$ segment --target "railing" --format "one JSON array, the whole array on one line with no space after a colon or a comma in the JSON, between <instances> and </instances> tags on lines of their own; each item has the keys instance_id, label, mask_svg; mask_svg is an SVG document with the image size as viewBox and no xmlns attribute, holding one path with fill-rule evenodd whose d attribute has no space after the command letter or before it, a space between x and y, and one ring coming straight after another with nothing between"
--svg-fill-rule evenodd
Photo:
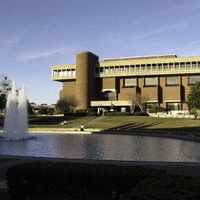
<instances>
[{"instance_id":1,"label":"railing","mask_svg":"<svg viewBox=\"0 0 200 200\"><path fill-rule=\"evenodd\" d=\"M76 75L69 75L71 76L67 75L52 75L52 80L59 81L65 80L76 79Z\"/></svg>"},{"instance_id":2,"label":"railing","mask_svg":"<svg viewBox=\"0 0 200 200\"><path fill-rule=\"evenodd\" d=\"M158 75L164 75L183 74L200 73L200 67L198 66L186 66L182 67L178 66L169 67L160 67L156 66L158 67L144 67L136 68L138 67L126 69L116 70L109 71L109 70L98 73L96 73L96 77L112 77L129 76L139 76Z\"/></svg>"},{"instance_id":3,"label":"railing","mask_svg":"<svg viewBox=\"0 0 200 200\"><path fill-rule=\"evenodd\" d=\"M139 76L158 75L166 75L185 74L190 74L199 73L200 75L200 66L198 65L194 66L191 64L192 65L187 65L185 64L184 66L178 65L166 65L160 64L162 65L155 65L157 66L152 65L148 65L136 67L130 67L132 66L127 67L123 66L114 68L105 67L96 68L100 70L100 68L104 71L100 71L95 74L96 77L111 77L130 76ZM56 69L58 70L52 70L52 79L60 81L65 80L76 79L76 75L75 68L72 69L68 69L70 70L67 74L65 70L60 69L62 70Z\"/></svg>"}]
</instances>

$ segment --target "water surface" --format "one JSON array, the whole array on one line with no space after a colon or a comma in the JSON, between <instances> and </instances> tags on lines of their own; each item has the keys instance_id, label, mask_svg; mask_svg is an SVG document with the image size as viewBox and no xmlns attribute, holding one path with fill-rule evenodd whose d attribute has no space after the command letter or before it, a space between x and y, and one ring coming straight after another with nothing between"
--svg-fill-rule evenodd
<instances>
[{"instance_id":1,"label":"water surface","mask_svg":"<svg viewBox=\"0 0 200 200\"><path fill-rule=\"evenodd\" d=\"M35 139L28 140L24 141L0 141L0 155L29 156L37 157L71 159L81 159L104 160L138 161L158 161L181 162L200 162L200 144L194 142L175 139L161 138L152 137L115 135L62 135L57 134L55 135L37 135Z\"/></svg>"}]
</instances>

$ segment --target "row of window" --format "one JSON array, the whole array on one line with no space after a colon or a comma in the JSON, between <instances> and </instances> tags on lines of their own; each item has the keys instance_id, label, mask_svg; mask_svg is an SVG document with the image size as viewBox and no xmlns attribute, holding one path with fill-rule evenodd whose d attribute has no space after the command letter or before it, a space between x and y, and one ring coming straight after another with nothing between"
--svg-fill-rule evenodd
<instances>
[{"instance_id":1,"label":"row of window","mask_svg":"<svg viewBox=\"0 0 200 200\"><path fill-rule=\"evenodd\" d=\"M136 68L137 69L144 68L155 69L159 69L166 68L164 69L171 68L179 68L196 67L200 67L200 62L178 62L174 63L167 63L149 64L138 64L134 65L116 66L108 66L100 67L96 68L96 72L99 73L112 73L126 71L131 71Z\"/></svg>"},{"instance_id":2,"label":"row of window","mask_svg":"<svg viewBox=\"0 0 200 200\"><path fill-rule=\"evenodd\" d=\"M75 70L76 69L68 69L66 70L53 70L52 72L52 76L60 76L58 77L66 76L70 77L71 76L75 76L76 75Z\"/></svg>"},{"instance_id":3,"label":"row of window","mask_svg":"<svg viewBox=\"0 0 200 200\"><path fill-rule=\"evenodd\" d=\"M165 82L166 86L171 86L180 85L180 76L168 76L165 78ZM156 77L145 77L144 80L144 86L157 86L159 84L158 79L158 77L154 76ZM135 76L135 78L124 78L124 87L136 87L138 84L138 80ZM200 75L189 75L188 78L188 85L192 85L197 83L200 82Z\"/></svg>"},{"instance_id":4,"label":"row of window","mask_svg":"<svg viewBox=\"0 0 200 200\"><path fill-rule=\"evenodd\" d=\"M181 103L175 102L167 102L166 105L166 111L177 111L181 110ZM159 104L157 103L146 103L146 104L145 106L148 112L151 112L151 110L157 108L155 107L159 108Z\"/></svg>"}]
</instances>

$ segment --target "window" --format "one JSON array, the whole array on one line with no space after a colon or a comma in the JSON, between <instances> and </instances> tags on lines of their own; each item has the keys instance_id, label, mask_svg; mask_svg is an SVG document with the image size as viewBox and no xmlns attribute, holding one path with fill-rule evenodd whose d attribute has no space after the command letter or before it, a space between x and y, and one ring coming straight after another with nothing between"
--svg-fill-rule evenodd
<instances>
[{"instance_id":1,"label":"window","mask_svg":"<svg viewBox=\"0 0 200 200\"><path fill-rule=\"evenodd\" d=\"M75 69L72 69L72 76L75 76L76 74L76 73Z\"/></svg>"},{"instance_id":2,"label":"window","mask_svg":"<svg viewBox=\"0 0 200 200\"><path fill-rule=\"evenodd\" d=\"M144 80L144 86L157 86L158 84L158 77L145 77Z\"/></svg>"},{"instance_id":3,"label":"window","mask_svg":"<svg viewBox=\"0 0 200 200\"><path fill-rule=\"evenodd\" d=\"M71 70L69 69L67 69L67 76L71 76Z\"/></svg>"},{"instance_id":4,"label":"window","mask_svg":"<svg viewBox=\"0 0 200 200\"><path fill-rule=\"evenodd\" d=\"M131 65L132 70L134 67L135 69L135 65Z\"/></svg>"},{"instance_id":5,"label":"window","mask_svg":"<svg viewBox=\"0 0 200 200\"><path fill-rule=\"evenodd\" d=\"M160 107L158 103L156 102L154 103L147 103L146 102L145 107L147 111L147 112L151 113L155 113L159 111Z\"/></svg>"},{"instance_id":6,"label":"window","mask_svg":"<svg viewBox=\"0 0 200 200\"><path fill-rule=\"evenodd\" d=\"M192 62L192 67L196 67L197 66L197 62Z\"/></svg>"},{"instance_id":7,"label":"window","mask_svg":"<svg viewBox=\"0 0 200 200\"><path fill-rule=\"evenodd\" d=\"M111 101L115 100L115 94L111 91L106 91L102 93L103 100L107 100Z\"/></svg>"},{"instance_id":8,"label":"window","mask_svg":"<svg viewBox=\"0 0 200 200\"><path fill-rule=\"evenodd\" d=\"M164 63L163 66L165 68L169 67L168 66L168 63Z\"/></svg>"},{"instance_id":9,"label":"window","mask_svg":"<svg viewBox=\"0 0 200 200\"><path fill-rule=\"evenodd\" d=\"M110 68L110 72L113 73L114 73L114 67L112 65Z\"/></svg>"},{"instance_id":10,"label":"window","mask_svg":"<svg viewBox=\"0 0 200 200\"><path fill-rule=\"evenodd\" d=\"M119 66L115 66L115 72L118 73L119 73Z\"/></svg>"},{"instance_id":11,"label":"window","mask_svg":"<svg viewBox=\"0 0 200 200\"><path fill-rule=\"evenodd\" d=\"M166 86L172 86L179 85L180 81L180 77L178 76L170 76L166 77Z\"/></svg>"},{"instance_id":12,"label":"window","mask_svg":"<svg viewBox=\"0 0 200 200\"><path fill-rule=\"evenodd\" d=\"M189 75L188 78L188 83L189 85L193 85L199 82L200 82L200 75Z\"/></svg>"},{"instance_id":13,"label":"window","mask_svg":"<svg viewBox=\"0 0 200 200\"><path fill-rule=\"evenodd\" d=\"M124 87L133 87L137 86L137 78L125 78L124 81Z\"/></svg>"},{"instance_id":14,"label":"window","mask_svg":"<svg viewBox=\"0 0 200 200\"><path fill-rule=\"evenodd\" d=\"M109 67L105 67L105 71L103 72L108 73L109 73Z\"/></svg>"},{"instance_id":15,"label":"window","mask_svg":"<svg viewBox=\"0 0 200 200\"><path fill-rule=\"evenodd\" d=\"M190 67L191 65L191 63L190 62L186 62L186 67Z\"/></svg>"},{"instance_id":16,"label":"window","mask_svg":"<svg viewBox=\"0 0 200 200\"><path fill-rule=\"evenodd\" d=\"M124 66L120 66L120 72L123 72L124 70Z\"/></svg>"},{"instance_id":17,"label":"window","mask_svg":"<svg viewBox=\"0 0 200 200\"><path fill-rule=\"evenodd\" d=\"M175 63L175 68L179 68L179 63Z\"/></svg>"},{"instance_id":18,"label":"window","mask_svg":"<svg viewBox=\"0 0 200 200\"><path fill-rule=\"evenodd\" d=\"M185 67L185 63L183 62L181 62L180 65L181 67Z\"/></svg>"},{"instance_id":19,"label":"window","mask_svg":"<svg viewBox=\"0 0 200 200\"><path fill-rule=\"evenodd\" d=\"M177 103L171 102L166 104L167 110L168 111L176 111L181 110L181 106L180 103Z\"/></svg>"},{"instance_id":20,"label":"window","mask_svg":"<svg viewBox=\"0 0 200 200\"><path fill-rule=\"evenodd\" d=\"M63 70L63 76L67 76L67 71L65 70Z\"/></svg>"}]
</instances>

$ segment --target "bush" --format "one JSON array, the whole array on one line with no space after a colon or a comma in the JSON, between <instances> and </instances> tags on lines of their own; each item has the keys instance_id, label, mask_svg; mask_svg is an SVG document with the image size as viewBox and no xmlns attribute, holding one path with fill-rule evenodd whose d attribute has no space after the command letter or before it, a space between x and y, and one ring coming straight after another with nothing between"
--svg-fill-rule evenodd
<instances>
[{"instance_id":1,"label":"bush","mask_svg":"<svg viewBox=\"0 0 200 200\"><path fill-rule=\"evenodd\" d=\"M87 109L79 109L75 111L77 112L75 113L87 113Z\"/></svg>"},{"instance_id":2,"label":"bush","mask_svg":"<svg viewBox=\"0 0 200 200\"><path fill-rule=\"evenodd\" d=\"M149 116L147 113L143 112L135 112L131 114L134 116Z\"/></svg>"},{"instance_id":3,"label":"bush","mask_svg":"<svg viewBox=\"0 0 200 200\"><path fill-rule=\"evenodd\" d=\"M86 116L87 114L87 110L85 109L78 109L80 110L75 110L77 111L73 114L76 116Z\"/></svg>"},{"instance_id":4,"label":"bush","mask_svg":"<svg viewBox=\"0 0 200 200\"><path fill-rule=\"evenodd\" d=\"M164 108L157 106L152 106L152 107L148 109L149 114L150 113L154 113L163 112L166 110Z\"/></svg>"},{"instance_id":5,"label":"bush","mask_svg":"<svg viewBox=\"0 0 200 200\"><path fill-rule=\"evenodd\" d=\"M192 108L194 109L191 109L190 113L194 115L196 120L198 117L199 115L200 117L200 109Z\"/></svg>"},{"instance_id":6,"label":"bush","mask_svg":"<svg viewBox=\"0 0 200 200\"><path fill-rule=\"evenodd\" d=\"M4 110L6 106L6 104L7 98L5 94L1 94L3 95L0 95L0 110Z\"/></svg>"},{"instance_id":7,"label":"bush","mask_svg":"<svg viewBox=\"0 0 200 200\"><path fill-rule=\"evenodd\" d=\"M87 116L97 116L97 109L95 108L89 108L87 111Z\"/></svg>"},{"instance_id":8,"label":"bush","mask_svg":"<svg viewBox=\"0 0 200 200\"><path fill-rule=\"evenodd\" d=\"M191 87L191 89L189 95L187 96L187 100L186 102L190 108L191 109L200 109L200 82L197 83Z\"/></svg>"},{"instance_id":9,"label":"bush","mask_svg":"<svg viewBox=\"0 0 200 200\"><path fill-rule=\"evenodd\" d=\"M77 105L77 100L73 97L64 97L66 98L59 99L56 104L56 109L58 114L64 114L69 112L73 112L75 108Z\"/></svg>"},{"instance_id":10,"label":"bush","mask_svg":"<svg viewBox=\"0 0 200 200\"><path fill-rule=\"evenodd\" d=\"M132 115L128 112L105 112L105 114L104 112L105 116L128 116Z\"/></svg>"},{"instance_id":11,"label":"bush","mask_svg":"<svg viewBox=\"0 0 200 200\"><path fill-rule=\"evenodd\" d=\"M95 108L90 108L88 109L83 109L75 110L77 111L73 114L76 116L97 116L97 113Z\"/></svg>"}]
</instances>

